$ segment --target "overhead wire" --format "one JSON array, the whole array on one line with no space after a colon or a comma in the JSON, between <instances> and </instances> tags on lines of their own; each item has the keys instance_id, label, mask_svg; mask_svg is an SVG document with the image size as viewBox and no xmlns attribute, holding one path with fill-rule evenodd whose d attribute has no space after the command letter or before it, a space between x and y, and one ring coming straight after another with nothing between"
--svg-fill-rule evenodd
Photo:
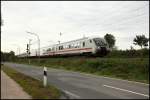
<instances>
[{"instance_id":1,"label":"overhead wire","mask_svg":"<svg viewBox=\"0 0 150 100\"><path fill-rule=\"evenodd\" d=\"M133 18L133 16L129 17L127 17L127 18L122 20L122 21L121 21L116 22L122 24L120 23L124 24L121 22L124 21L122 22L127 23L130 19L132 22L132 19L136 19L136 17L144 16L142 15L146 13L142 13L142 14L134 16ZM145 5L135 10L131 10L135 12L140 10L141 9L146 8L144 7L149 5ZM111 24L108 24L107 25L108 28L110 26L108 25L112 26L114 24L109 23ZM96 24L96 26L100 26L99 25L101 26L103 24ZM104 23L106 21L101 22ZM104 30L106 27L103 28L103 29ZM109 18L111 18L110 16ZM106 18L105 17L105 19L106 19ZM107 20L108 22L108 19Z\"/></svg>"}]
</instances>

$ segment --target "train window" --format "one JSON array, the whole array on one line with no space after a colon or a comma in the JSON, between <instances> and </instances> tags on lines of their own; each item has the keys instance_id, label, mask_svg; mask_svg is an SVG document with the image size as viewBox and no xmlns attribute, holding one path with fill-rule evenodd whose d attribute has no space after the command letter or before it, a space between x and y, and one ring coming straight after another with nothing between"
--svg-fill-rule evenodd
<instances>
[{"instance_id":1,"label":"train window","mask_svg":"<svg viewBox=\"0 0 150 100\"><path fill-rule=\"evenodd\" d=\"M59 46L59 50L62 50L63 48L63 46Z\"/></svg>"},{"instance_id":2,"label":"train window","mask_svg":"<svg viewBox=\"0 0 150 100\"><path fill-rule=\"evenodd\" d=\"M85 42L83 42L83 48L85 46Z\"/></svg>"},{"instance_id":3,"label":"train window","mask_svg":"<svg viewBox=\"0 0 150 100\"><path fill-rule=\"evenodd\" d=\"M102 46L100 45L104 46L108 45L106 44L105 41L100 40L102 39L96 38L94 40L97 46Z\"/></svg>"},{"instance_id":4,"label":"train window","mask_svg":"<svg viewBox=\"0 0 150 100\"><path fill-rule=\"evenodd\" d=\"M90 43L92 43L92 40L90 40Z\"/></svg>"},{"instance_id":5,"label":"train window","mask_svg":"<svg viewBox=\"0 0 150 100\"><path fill-rule=\"evenodd\" d=\"M71 48L71 45L67 46L70 48Z\"/></svg>"},{"instance_id":6,"label":"train window","mask_svg":"<svg viewBox=\"0 0 150 100\"><path fill-rule=\"evenodd\" d=\"M97 46L102 46L100 45L105 46L108 44L106 42L101 40L101 39L96 38L94 39L93 39Z\"/></svg>"}]
</instances>

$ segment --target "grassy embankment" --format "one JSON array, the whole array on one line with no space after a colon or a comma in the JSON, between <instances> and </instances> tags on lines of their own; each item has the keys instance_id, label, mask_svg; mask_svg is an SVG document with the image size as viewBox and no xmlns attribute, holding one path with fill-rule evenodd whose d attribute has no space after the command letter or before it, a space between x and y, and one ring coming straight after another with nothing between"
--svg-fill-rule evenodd
<instances>
[{"instance_id":1,"label":"grassy embankment","mask_svg":"<svg viewBox=\"0 0 150 100\"><path fill-rule=\"evenodd\" d=\"M45 88L42 83L42 82L32 78L21 73L13 69L6 66L1 66L1 67L4 72L18 83L19 83L19 84L23 89L25 91L34 99L58 99L60 97L60 93L58 89L53 86L49 85Z\"/></svg>"},{"instance_id":2,"label":"grassy embankment","mask_svg":"<svg viewBox=\"0 0 150 100\"><path fill-rule=\"evenodd\" d=\"M47 66L47 67L64 69L69 70L82 72L91 73L93 74L106 76L113 77L122 78L120 79L125 79L133 81L137 81L147 83L149 83L149 58L84 58L74 57L70 57L68 58L49 58L41 59L41 63L39 65L38 60L39 59L31 59L31 64L34 65ZM20 59L20 61L17 60L18 63L26 63L27 65L28 60L22 59Z\"/></svg>"}]
</instances>

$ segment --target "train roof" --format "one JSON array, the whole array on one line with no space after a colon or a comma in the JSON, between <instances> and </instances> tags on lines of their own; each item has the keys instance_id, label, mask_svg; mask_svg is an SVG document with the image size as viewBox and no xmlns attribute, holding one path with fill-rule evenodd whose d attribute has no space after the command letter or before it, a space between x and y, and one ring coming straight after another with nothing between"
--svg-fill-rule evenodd
<instances>
[{"instance_id":1,"label":"train roof","mask_svg":"<svg viewBox=\"0 0 150 100\"><path fill-rule=\"evenodd\" d=\"M86 37L78 39L65 42L58 44L56 45L65 44L63 43L68 43L78 41L88 39L88 37Z\"/></svg>"},{"instance_id":2,"label":"train roof","mask_svg":"<svg viewBox=\"0 0 150 100\"><path fill-rule=\"evenodd\" d=\"M59 44L55 44L51 46L57 45L61 45L67 43L78 41L89 39L98 38L103 39L103 38L96 36L93 36L89 37L85 37L78 39L65 42Z\"/></svg>"},{"instance_id":3,"label":"train roof","mask_svg":"<svg viewBox=\"0 0 150 100\"><path fill-rule=\"evenodd\" d=\"M102 37L96 36L91 36L89 37L84 37L82 38L69 41L58 44L53 44L48 46L42 47L41 46L41 50L43 48L47 48L52 47L58 45L63 45L63 44L72 42L84 40L89 39L97 38L104 39ZM19 54L22 55L26 55L26 53L21 53L23 54ZM38 50L36 49L31 49L34 50Z\"/></svg>"},{"instance_id":4,"label":"train roof","mask_svg":"<svg viewBox=\"0 0 150 100\"><path fill-rule=\"evenodd\" d=\"M68 43L78 41L89 39L97 38L104 39L102 37L96 36L91 36L89 37L84 37L82 38L69 41L58 44L59 43L56 44L54 44L44 47L41 48L46 48L58 45L62 45Z\"/></svg>"},{"instance_id":5,"label":"train roof","mask_svg":"<svg viewBox=\"0 0 150 100\"><path fill-rule=\"evenodd\" d=\"M59 43L55 44L53 44L46 47L49 47L59 45L61 45L67 43L78 41L88 39L90 37L86 37L78 39L65 42L58 44Z\"/></svg>"}]
</instances>

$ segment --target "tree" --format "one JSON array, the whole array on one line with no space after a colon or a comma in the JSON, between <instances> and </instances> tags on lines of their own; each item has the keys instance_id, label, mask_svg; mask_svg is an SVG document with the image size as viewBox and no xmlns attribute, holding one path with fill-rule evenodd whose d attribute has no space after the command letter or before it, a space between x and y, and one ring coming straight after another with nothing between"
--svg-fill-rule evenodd
<instances>
[{"instance_id":1,"label":"tree","mask_svg":"<svg viewBox=\"0 0 150 100\"><path fill-rule=\"evenodd\" d=\"M136 52L136 50L132 47L134 46L130 46L129 55L130 57L134 57L134 56Z\"/></svg>"},{"instance_id":2,"label":"tree","mask_svg":"<svg viewBox=\"0 0 150 100\"><path fill-rule=\"evenodd\" d=\"M11 56L15 56L15 52L14 51L10 51L9 53Z\"/></svg>"},{"instance_id":3,"label":"tree","mask_svg":"<svg viewBox=\"0 0 150 100\"><path fill-rule=\"evenodd\" d=\"M133 41L134 43L132 44L139 45L141 48L141 50L144 45L144 47L148 46L148 44L149 38L146 38L145 35L136 35L136 36Z\"/></svg>"},{"instance_id":4,"label":"tree","mask_svg":"<svg viewBox=\"0 0 150 100\"><path fill-rule=\"evenodd\" d=\"M130 46L130 50L134 50L133 46Z\"/></svg>"},{"instance_id":5,"label":"tree","mask_svg":"<svg viewBox=\"0 0 150 100\"><path fill-rule=\"evenodd\" d=\"M115 40L116 41L114 36L110 34L106 34L104 37L107 42L109 46L109 48L113 48L115 44Z\"/></svg>"},{"instance_id":6,"label":"tree","mask_svg":"<svg viewBox=\"0 0 150 100\"><path fill-rule=\"evenodd\" d=\"M1 61L14 61L15 59L15 55L14 51L10 51L9 53L7 52L2 52L1 50Z\"/></svg>"}]
</instances>

